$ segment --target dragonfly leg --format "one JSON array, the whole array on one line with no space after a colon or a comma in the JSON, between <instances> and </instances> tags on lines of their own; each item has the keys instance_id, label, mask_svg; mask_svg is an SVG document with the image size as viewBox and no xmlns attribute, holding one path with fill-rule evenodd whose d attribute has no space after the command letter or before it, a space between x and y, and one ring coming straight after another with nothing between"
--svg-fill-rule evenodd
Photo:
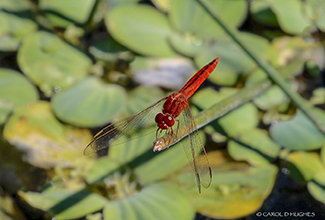
<instances>
[{"instance_id":1,"label":"dragonfly leg","mask_svg":"<svg viewBox=\"0 0 325 220\"><path fill-rule=\"evenodd\" d=\"M175 119L177 123L176 136L177 137L178 137L179 127L180 121L177 119Z\"/></svg>"},{"instance_id":2,"label":"dragonfly leg","mask_svg":"<svg viewBox=\"0 0 325 220\"><path fill-rule=\"evenodd\" d=\"M162 129L158 128L156 132L156 139L157 141L160 137L162 132ZM158 133L159 131L159 135Z\"/></svg>"},{"instance_id":3,"label":"dragonfly leg","mask_svg":"<svg viewBox=\"0 0 325 220\"><path fill-rule=\"evenodd\" d=\"M174 135L174 132L173 127L170 127L171 131L169 134L169 140L168 138L169 142L168 145L171 143L174 138L173 139Z\"/></svg>"}]
</instances>

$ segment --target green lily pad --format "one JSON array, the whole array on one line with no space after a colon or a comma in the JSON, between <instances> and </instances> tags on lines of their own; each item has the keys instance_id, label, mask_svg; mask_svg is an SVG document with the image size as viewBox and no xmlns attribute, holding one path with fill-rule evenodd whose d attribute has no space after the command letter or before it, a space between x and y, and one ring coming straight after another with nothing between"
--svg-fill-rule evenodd
<instances>
[{"instance_id":1,"label":"green lily pad","mask_svg":"<svg viewBox=\"0 0 325 220\"><path fill-rule=\"evenodd\" d=\"M325 185L325 172L321 172L317 174L316 174L311 181L308 182L307 186L308 190L313 197L319 201L323 203L325 203L325 189L324 191Z\"/></svg>"},{"instance_id":2,"label":"green lily pad","mask_svg":"<svg viewBox=\"0 0 325 220\"><path fill-rule=\"evenodd\" d=\"M304 12L303 8L306 6L301 1L297 0L288 0L284 1L280 0L272 0L274 1L269 1L270 6L273 12L275 13L278 20L279 24L283 31L290 34L301 34L308 27L312 25L312 21L309 20Z\"/></svg>"},{"instance_id":3,"label":"green lily pad","mask_svg":"<svg viewBox=\"0 0 325 220\"><path fill-rule=\"evenodd\" d=\"M315 105L319 105L325 103L325 88L320 87L315 89L314 88L312 96L309 101L311 102L311 104Z\"/></svg>"},{"instance_id":4,"label":"green lily pad","mask_svg":"<svg viewBox=\"0 0 325 220\"><path fill-rule=\"evenodd\" d=\"M245 131L252 129L256 127L259 121L257 114L258 110L253 104L248 103L239 107L235 110L231 112L219 119L214 123L211 124L219 131L228 135L232 137ZM193 103L197 106L202 109L206 109L226 98L234 94L239 91L237 89L225 88L220 89L220 93L210 88L207 89L203 89L197 92L193 97Z\"/></svg>"},{"instance_id":5,"label":"green lily pad","mask_svg":"<svg viewBox=\"0 0 325 220\"><path fill-rule=\"evenodd\" d=\"M134 220L141 219L145 220L158 219L180 219L189 220L194 218L195 213L192 205L185 195L176 187L161 183L157 183L148 186L144 188L138 194L130 196L120 200L107 203L103 211L104 216L104 220L116 220L123 219Z\"/></svg>"},{"instance_id":6,"label":"green lily pad","mask_svg":"<svg viewBox=\"0 0 325 220\"><path fill-rule=\"evenodd\" d=\"M27 35L37 30L37 24L30 18L22 16L18 16L14 14L9 13L2 11L0 11L0 18L1 22L0 29L0 35L1 39L0 44L0 50L3 51L13 51L17 50L20 43Z\"/></svg>"},{"instance_id":7,"label":"green lily pad","mask_svg":"<svg viewBox=\"0 0 325 220\"><path fill-rule=\"evenodd\" d=\"M130 137L126 137L125 142L122 144L117 146L111 147L109 153L109 157L113 159L122 163L135 163L135 164L143 162L142 159L145 161L152 157L153 156L152 147L156 137L154 132L158 129L156 125L152 126L140 131L136 134L138 138ZM135 166L137 165L132 165Z\"/></svg>"},{"instance_id":8,"label":"green lily pad","mask_svg":"<svg viewBox=\"0 0 325 220\"><path fill-rule=\"evenodd\" d=\"M249 162L250 164L255 165L268 164L278 156L280 152L281 147L275 143L268 137L267 133L262 131L258 129L248 131L244 132L239 135L233 140L229 141L228 145L228 149L229 153L234 159L239 160L244 160Z\"/></svg>"},{"instance_id":9,"label":"green lily pad","mask_svg":"<svg viewBox=\"0 0 325 220\"><path fill-rule=\"evenodd\" d=\"M171 6L171 0L152 0L152 2L156 7L162 11L167 12L170 10Z\"/></svg>"},{"instance_id":10,"label":"green lily pad","mask_svg":"<svg viewBox=\"0 0 325 220\"><path fill-rule=\"evenodd\" d=\"M54 1L48 0L40 0L39 5L46 18L54 25L52 26L61 27L65 27L72 23L85 24L88 20L96 1L94 0L83 0L85 1L71 0L67 1L63 0L58 0Z\"/></svg>"},{"instance_id":11,"label":"green lily pad","mask_svg":"<svg viewBox=\"0 0 325 220\"><path fill-rule=\"evenodd\" d=\"M272 86L272 87L262 94L255 99L254 98L254 102L259 108L263 110L267 110L278 107L285 103L287 103L290 101L289 100L287 96L279 86Z\"/></svg>"},{"instance_id":12,"label":"green lily pad","mask_svg":"<svg viewBox=\"0 0 325 220\"><path fill-rule=\"evenodd\" d=\"M32 3L28 1L22 0L3 0L1 1L0 2L0 8L6 10L6 11L15 12L19 12L23 11L30 10L32 6Z\"/></svg>"},{"instance_id":13,"label":"green lily pad","mask_svg":"<svg viewBox=\"0 0 325 220\"><path fill-rule=\"evenodd\" d=\"M127 111L128 115L134 114L142 110L155 103L159 100L166 96L162 90L157 87L139 86L133 90L129 93L127 107Z\"/></svg>"},{"instance_id":14,"label":"green lily pad","mask_svg":"<svg viewBox=\"0 0 325 220\"><path fill-rule=\"evenodd\" d=\"M114 160L114 159L106 157L103 157L94 162L94 163L91 168L90 168L86 177L88 183L91 184L95 184L101 181L103 181L103 179L114 172L114 171L118 170L121 165Z\"/></svg>"},{"instance_id":15,"label":"green lily pad","mask_svg":"<svg viewBox=\"0 0 325 220\"><path fill-rule=\"evenodd\" d=\"M290 102L287 96L278 85L274 85L262 94L258 96L258 97L254 99L254 103L261 109L264 110L268 110L276 108L285 103L286 103ZM267 77L265 73L261 70L258 70L249 76L246 82L245 86L251 86L263 79Z\"/></svg>"},{"instance_id":16,"label":"green lily pad","mask_svg":"<svg viewBox=\"0 0 325 220\"><path fill-rule=\"evenodd\" d=\"M271 192L275 182L278 169L277 167L269 164L257 167L253 167L241 162L236 162L230 159L229 155L221 151L214 151L207 154L213 171L212 185L209 188L203 189L201 194L198 193L194 180L190 185L191 181L188 177L188 172L192 172L190 166L180 172L180 174L173 176L173 182L177 182L177 186L188 196L194 205L196 211L211 218L224 219L236 219L253 213L257 211Z\"/></svg>"},{"instance_id":17,"label":"green lily pad","mask_svg":"<svg viewBox=\"0 0 325 220\"><path fill-rule=\"evenodd\" d=\"M170 57L175 55L174 51L170 47L167 40L167 36L171 33L171 29L165 16L154 8L146 5L124 5L113 8L105 18L106 25L110 33L118 42L136 52L145 55L161 57Z\"/></svg>"},{"instance_id":18,"label":"green lily pad","mask_svg":"<svg viewBox=\"0 0 325 220\"><path fill-rule=\"evenodd\" d=\"M40 32L34 33L25 38L18 52L18 62L20 67L27 76L31 78L34 83L39 86L44 93L49 97L55 87L66 88L83 79L89 72L92 62L92 60L75 48L66 43L57 36L51 33L42 31Z\"/></svg>"},{"instance_id":19,"label":"green lily pad","mask_svg":"<svg viewBox=\"0 0 325 220\"><path fill-rule=\"evenodd\" d=\"M184 32L189 32L204 38L220 37L220 36L224 35L224 31L222 29L211 17L202 7L199 3L194 0L189 0L185 1L181 0L171 0L170 20L175 27L180 30ZM227 22L226 24L231 27L238 27L244 20L246 16L247 10L247 3L242 0L231 1L225 0L220 0L216 1L209 1L208 6L220 16L223 20Z\"/></svg>"},{"instance_id":20,"label":"green lily pad","mask_svg":"<svg viewBox=\"0 0 325 220\"><path fill-rule=\"evenodd\" d=\"M273 123L277 123L280 121L285 121L290 120L292 119L292 115L285 114L281 114L282 109L287 110L289 107L289 103L287 103L282 105L277 109L271 109L264 113L262 120L265 125L270 125Z\"/></svg>"},{"instance_id":21,"label":"green lily pad","mask_svg":"<svg viewBox=\"0 0 325 220\"><path fill-rule=\"evenodd\" d=\"M143 184L147 184L167 177L184 166L189 162L184 151L183 147L183 143L180 142L161 152L153 153L152 148L153 144L149 145L150 149L147 152L148 158L151 158L151 160L147 160L136 167L134 171ZM193 182L195 179L194 172L192 176Z\"/></svg>"},{"instance_id":22,"label":"green lily pad","mask_svg":"<svg viewBox=\"0 0 325 220\"><path fill-rule=\"evenodd\" d=\"M68 89L61 91L54 96L52 100L54 113L62 120L75 125L92 127L99 126L106 124L124 108L126 103L126 95L125 91L121 86L114 84L105 84L99 79L95 77L89 77L73 86Z\"/></svg>"},{"instance_id":23,"label":"green lily pad","mask_svg":"<svg viewBox=\"0 0 325 220\"><path fill-rule=\"evenodd\" d=\"M214 71L210 76L209 79L213 82L220 85L233 85L237 82L238 74L246 73L250 71L255 70L257 67L256 63L252 61L252 59L229 37L224 37L224 38L217 40L214 44L210 46L205 50L204 50L195 57L195 62L198 66L202 66L209 62L216 57L220 57L220 61L217 67ZM238 33L239 37L245 45L249 45L252 52L258 57L262 59L268 59L270 52L271 48L269 42L265 39L259 36L251 34L243 33Z\"/></svg>"},{"instance_id":24,"label":"green lily pad","mask_svg":"<svg viewBox=\"0 0 325 220\"><path fill-rule=\"evenodd\" d=\"M195 56L195 55L203 50L208 46L207 41L203 39L188 33L184 33L172 32L170 36L169 37L169 41L173 49L175 49L178 53L191 57Z\"/></svg>"},{"instance_id":25,"label":"green lily pad","mask_svg":"<svg viewBox=\"0 0 325 220\"><path fill-rule=\"evenodd\" d=\"M47 212L53 216L57 219L74 219L79 218L87 214L100 210L107 203L107 199L86 189L81 188L79 191L76 189L72 190L62 189L58 189L53 192L45 192L41 193L31 192L26 192L19 191L19 195L32 206Z\"/></svg>"},{"instance_id":26,"label":"green lily pad","mask_svg":"<svg viewBox=\"0 0 325 220\"><path fill-rule=\"evenodd\" d=\"M308 6L312 9L310 10L312 14L311 17L316 20L317 27L324 32L325 32L325 14L323 13L325 9L325 2L323 1L314 0L310 1L307 1Z\"/></svg>"},{"instance_id":27,"label":"green lily pad","mask_svg":"<svg viewBox=\"0 0 325 220\"><path fill-rule=\"evenodd\" d=\"M0 69L0 124L4 123L7 117L15 108L25 104L33 103L37 101L39 97L38 93L35 87L20 73L13 70L7 69Z\"/></svg>"},{"instance_id":28,"label":"green lily pad","mask_svg":"<svg viewBox=\"0 0 325 220\"><path fill-rule=\"evenodd\" d=\"M25 160L26 160L33 165L43 168L48 168L59 164L63 167L75 165L81 161L85 167L88 163L90 158L82 156L82 148L90 142L92 136L88 129L79 129L68 126L65 126L58 121L52 113L50 103L42 101L34 104L25 105L18 107L10 117L5 125L3 133L5 139L17 147L26 151Z\"/></svg>"},{"instance_id":29,"label":"green lily pad","mask_svg":"<svg viewBox=\"0 0 325 220\"><path fill-rule=\"evenodd\" d=\"M129 50L111 38L106 38L95 42L91 47L90 45L89 51L92 55L99 59L106 61L112 62L116 62L119 59L123 59L130 60L134 57L133 56Z\"/></svg>"},{"instance_id":30,"label":"green lily pad","mask_svg":"<svg viewBox=\"0 0 325 220\"><path fill-rule=\"evenodd\" d=\"M86 216L86 220L102 220L103 218L103 217L102 213L96 213L92 214L89 214Z\"/></svg>"},{"instance_id":31,"label":"green lily pad","mask_svg":"<svg viewBox=\"0 0 325 220\"><path fill-rule=\"evenodd\" d=\"M308 152L298 151L290 154L284 159L286 159L293 164L305 181L308 181L312 179L316 174L321 172L325 172L325 168L321 162L319 154L314 152ZM293 173L291 174L299 179L299 174Z\"/></svg>"},{"instance_id":32,"label":"green lily pad","mask_svg":"<svg viewBox=\"0 0 325 220\"><path fill-rule=\"evenodd\" d=\"M123 5L130 4L134 4L140 1L141 0L103 0L102 2L108 5L106 6L111 9L112 8Z\"/></svg>"},{"instance_id":33,"label":"green lily pad","mask_svg":"<svg viewBox=\"0 0 325 220\"><path fill-rule=\"evenodd\" d=\"M273 139L280 144L285 147L292 150L310 150L319 149L325 141L325 137L316 127L310 120L307 116L300 111L298 111L293 119L289 121L285 121L277 123L272 125L270 129L270 134ZM324 112L318 109L314 109L315 113L319 118L319 120L324 120L325 116Z\"/></svg>"}]
</instances>

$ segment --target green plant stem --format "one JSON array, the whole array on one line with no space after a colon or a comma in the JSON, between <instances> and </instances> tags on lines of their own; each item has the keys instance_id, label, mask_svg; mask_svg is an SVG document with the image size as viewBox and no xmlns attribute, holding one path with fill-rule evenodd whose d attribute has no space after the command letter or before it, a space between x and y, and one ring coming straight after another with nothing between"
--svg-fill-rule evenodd
<instances>
[{"instance_id":1,"label":"green plant stem","mask_svg":"<svg viewBox=\"0 0 325 220\"><path fill-rule=\"evenodd\" d=\"M195 116L195 120L197 125L197 129L198 129L206 125L212 121L228 113L256 97L261 94L265 92L272 84L270 80L268 79L264 79L249 87L241 89L240 92L237 93L217 103L209 108L202 111Z\"/></svg>"},{"instance_id":2,"label":"green plant stem","mask_svg":"<svg viewBox=\"0 0 325 220\"><path fill-rule=\"evenodd\" d=\"M307 103L307 101L302 98L299 94L292 90L285 80L272 65L256 56L252 52L239 38L235 32L235 30L233 30L227 26L222 21L215 11L214 11L208 6L208 2L205 0L196 0L224 30L247 54L268 76L269 78L283 90L296 106L302 110L311 120L324 135L325 133L325 125L322 124L316 115L312 112L312 106Z\"/></svg>"}]
</instances>

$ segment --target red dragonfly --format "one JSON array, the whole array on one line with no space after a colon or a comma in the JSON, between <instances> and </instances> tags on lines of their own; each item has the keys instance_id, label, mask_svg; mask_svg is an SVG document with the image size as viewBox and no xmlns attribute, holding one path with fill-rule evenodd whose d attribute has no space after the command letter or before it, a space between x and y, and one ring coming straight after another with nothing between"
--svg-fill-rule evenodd
<instances>
[{"instance_id":1,"label":"red dragonfly","mask_svg":"<svg viewBox=\"0 0 325 220\"><path fill-rule=\"evenodd\" d=\"M185 136L189 137L182 141L186 154L195 173L199 192L201 192L201 184L206 188L210 186L212 178L212 172L208 160L206 152L196 128L196 124L189 106L188 100L216 67L220 58L216 58L198 71L184 86L179 92L175 92L152 105L142 111L108 126L95 135L93 140L88 144L84 151L84 155L88 155L103 149L121 144L125 142L124 136L130 136L137 139L137 132L143 128L147 127L155 121L158 127L156 131L156 141L154 142L153 151L155 152L163 150L180 141ZM200 157L195 157L203 152Z\"/></svg>"}]
</instances>

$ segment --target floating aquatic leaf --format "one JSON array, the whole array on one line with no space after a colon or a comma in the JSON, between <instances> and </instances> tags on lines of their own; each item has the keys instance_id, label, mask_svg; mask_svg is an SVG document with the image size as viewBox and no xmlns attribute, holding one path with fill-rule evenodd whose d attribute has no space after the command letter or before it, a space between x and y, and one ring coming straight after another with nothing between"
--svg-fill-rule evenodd
<instances>
[{"instance_id":1,"label":"floating aquatic leaf","mask_svg":"<svg viewBox=\"0 0 325 220\"><path fill-rule=\"evenodd\" d=\"M127 219L134 220L141 219L146 220L155 219L159 220L172 219L180 219L189 220L193 219L195 213L192 205L185 195L180 192L176 187L161 183L157 183L148 186L144 188L138 194L130 196L118 201L113 201L106 204L103 211L104 216L104 220L120 220Z\"/></svg>"},{"instance_id":2,"label":"floating aquatic leaf","mask_svg":"<svg viewBox=\"0 0 325 220\"><path fill-rule=\"evenodd\" d=\"M314 176L312 180L308 182L307 186L310 193L314 198L323 203L325 203L325 189L324 191L325 185L325 172L320 172Z\"/></svg>"},{"instance_id":3,"label":"floating aquatic leaf","mask_svg":"<svg viewBox=\"0 0 325 220\"><path fill-rule=\"evenodd\" d=\"M285 159L286 159L292 163L295 167L299 173L294 173L294 169L291 173L294 177L295 176L298 180L300 176L306 181L308 181L312 179L314 175L315 175L320 172L325 172L325 168L322 164L318 153L312 152L297 151L297 152L290 153Z\"/></svg>"},{"instance_id":4,"label":"floating aquatic leaf","mask_svg":"<svg viewBox=\"0 0 325 220\"><path fill-rule=\"evenodd\" d=\"M0 50L3 51L13 51L17 50L19 45L24 38L29 34L36 31L37 29L37 25L30 17L18 16L14 14L3 11L0 11L0 18L1 22L0 29L0 35L1 39L0 44Z\"/></svg>"},{"instance_id":5,"label":"floating aquatic leaf","mask_svg":"<svg viewBox=\"0 0 325 220\"><path fill-rule=\"evenodd\" d=\"M63 0L58 0L54 1L48 0L40 0L39 5L45 17L51 22L53 26L60 27L67 27L69 24L74 23L83 24L87 22L95 4L96 0L85 0L81 1L77 0L71 0L67 1Z\"/></svg>"},{"instance_id":6,"label":"floating aquatic leaf","mask_svg":"<svg viewBox=\"0 0 325 220\"><path fill-rule=\"evenodd\" d=\"M170 57L175 55L174 51L171 48L168 43L167 38L171 31L167 18L161 13L156 10L152 7L144 5L123 5L114 8L108 13L105 19L106 26L114 38L120 43L136 52L146 55L161 57Z\"/></svg>"},{"instance_id":7,"label":"floating aquatic leaf","mask_svg":"<svg viewBox=\"0 0 325 220\"><path fill-rule=\"evenodd\" d=\"M55 34L43 31L34 33L25 38L18 52L18 62L21 69L36 85L40 86L41 90L47 95L51 95L55 87L66 88L83 79L89 72L92 62L89 57L70 45L66 43Z\"/></svg>"},{"instance_id":8,"label":"floating aquatic leaf","mask_svg":"<svg viewBox=\"0 0 325 220\"><path fill-rule=\"evenodd\" d=\"M280 25L283 30L288 33L293 34L300 34L308 27L312 25L312 24L311 20L309 20L303 10L304 6L303 2L296 0L288 0L284 1L280 0L269 1L272 10L276 15Z\"/></svg>"},{"instance_id":9,"label":"floating aquatic leaf","mask_svg":"<svg viewBox=\"0 0 325 220\"><path fill-rule=\"evenodd\" d=\"M95 77L89 77L67 89L61 91L54 96L52 101L54 113L61 119L74 125L91 127L103 125L107 123L122 110L125 108L126 92L121 86L114 84L105 84L99 79Z\"/></svg>"},{"instance_id":10,"label":"floating aquatic leaf","mask_svg":"<svg viewBox=\"0 0 325 220\"><path fill-rule=\"evenodd\" d=\"M273 139L283 146L289 149L296 150L310 150L319 149L325 141L325 137L316 127L305 114L298 110L298 111L293 119L288 121L285 121L273 124L270 129L270 134ZM315 109L315 113L319 116L319 120L324 120L325 116L323 111Z\"/></svg>"},{"instance_id":11,"label":"floating aquatic leaf","mask_svg":"<svg viewBox=\"0 0 325 220\"><path fill-rule=\"evenodd\" d=\"M19 195L32 206L36 208L40 209L49 213L57 219L76 219L99 210L106 204L108 200L98 194L92 193L91 191L84 188L77 187L73 190L58 189L53 192L45 192L41 193L33 192L24 192L20 191Z\"/></svg>"},{"instance_id":12,"label":"floating aquatic leaf","mask_svg":"<svg viewBox=\"0 0 325 220\"><path fill-rule=\"evenodd\" d=\"M175 27L183 32L193 33L193 35L199 36L202 38L216 38L221 36L225 34L221 27L214 21L211 17L202 7L197 1L193 0L189 0L185 1L181 0L171 0L170 20ZM227 22L230 27L236 27L240 25L244 20L247 12L247 5L245 1L241 0L232 1L224 0L219 0L217 1L210 1L209 6L213 10L217 12L223 20Z\"/></svg>"},{"instance_id":13,"label":"floating aquatic leaf","mask_svg":"<svg viewBox=\"0 0 325 220\"><path fill-rule=\"evenodd\" d=\"M229 136L234 136L248 130L255 128L258 124L257 109L253 104L249 103L244 105L229 113L212 124L219 132L225 133ZM193 103L202 109L206 109L226 98L236 93L237 91L236 89L224 88L218 92L210 88L208 89L203 89L196 94L193 98Z\"/></svg>"},{"instance_id":14,"label":"floating aquatic leaf","mask_svg":"<svg viewBox=\"0 0 325 220\"><path fill-rule=\"evenodd\" d=\"M28 103L34 103L38 100L39 96L35 87L20 73L13 70L7 69L0 69L0 124L4 123L7 117L15 108Z\"/></svg>"},{"instance_id":15,"label":"floating aquatic leaf","mask_svg":"<svg viewBox=\"0 0 325 220\"><path fill-rule=\"evenodd\" d=\"M266 164L271 162L276 159L279 154L281 149L279 145L275 143L268 137L266 132L258 129L248 131L244 132L238 135L232 140L228 142L228 147L229 153L234 159L239 160L244 160L248 162L253 165L257 165Z\"/></svg>"}]
</instances>

